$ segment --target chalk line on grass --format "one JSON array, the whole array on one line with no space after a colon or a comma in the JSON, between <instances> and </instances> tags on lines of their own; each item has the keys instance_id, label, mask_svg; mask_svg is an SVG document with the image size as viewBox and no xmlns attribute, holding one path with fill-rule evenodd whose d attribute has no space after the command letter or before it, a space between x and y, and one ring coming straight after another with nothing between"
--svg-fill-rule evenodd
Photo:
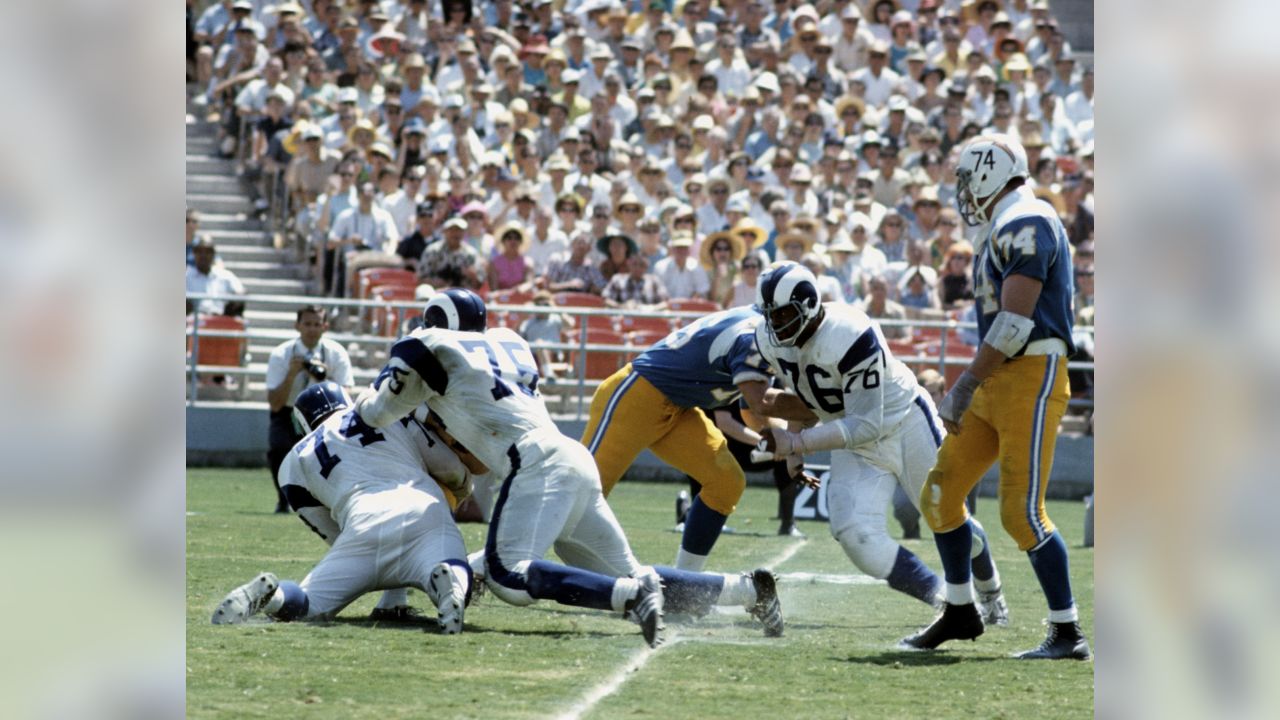
<instances>
[{"instance_id":1,"label":"chalk line on grass","mask_svg":"<svg viewBox=\"0 0 1280 720\"><path fill-rule=\"evenodd\" d=\"M638 672L658 653L680 642L682 638L673 631L668 633L665 642L657 648L644 647L631 656L624 665L599 684L593 687L568 709L556 716L556 720L578 720L591 710L602 700L618 691L632 675Z\"/></svg>"}]
</instances>

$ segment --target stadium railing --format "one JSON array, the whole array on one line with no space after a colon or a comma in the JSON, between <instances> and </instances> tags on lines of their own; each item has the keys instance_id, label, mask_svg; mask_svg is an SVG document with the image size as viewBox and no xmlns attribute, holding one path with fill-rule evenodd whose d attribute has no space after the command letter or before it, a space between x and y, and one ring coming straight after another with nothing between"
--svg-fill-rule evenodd
<instances>
[{"instance_id":1,"label":"stadium railing","mask_svg":"<svg viewBox=\"0 0 1280 720\"><path fill-rule=\"evenodd\" d=\"M353 373L358 384L368 383L376 377L390 349L422 307L422 301L380 301L303 296L247 295L234 297L245 302L250 310L274 309L288 311L312 304L327 308L335 318L326 337L347 346L352 355ZM556 314L574 318L573 339L556 343L534 342L531 348L566 352L574 358L573 375L542 384L541 391L564 399L557 414L566 415L570 405L577 420L585 419L591 394L602 381L585 377L588 353L621 354L632 357L648 347L652 336L647 334L644 345L630 343L633 333L621 332L623 344L590 342L589 333L578 333L591 316L615 318L619 327L623 318L661 318L675 320L678 327L706 315L700 312L646 311L564 306L488 304L491 326L504 323L504 318ZM931 365L950 380L973 356L973 347L961 345L959 331L974 329L974 324L951 319L935 320L881 320L884 328L907 327L912 332L924 331L924 338L910 342L914 353L895 352L895 357L917 371ZM265 381L266 364L234 366L198 365L200 338L243 338L249 344L275 345L298 336L296 330L289 328L254 328L250 318L244 331L202 329L199 323L188 323L187 360L188 406L200 402L200 377L213 374L235 377L243 384ZM378 327L376 332L366 331L362 317L397 317L395 327ZM1069 362L1069 370L1093 372L1094 362ZM224 296L189 293L186 298L196 303L204 299L228 299ZM1093 408L1092 398L1072 399L1071 407ZM1092 334L1093 327L1080 327L1077 331Z\"/></svg>"}]
</instances>

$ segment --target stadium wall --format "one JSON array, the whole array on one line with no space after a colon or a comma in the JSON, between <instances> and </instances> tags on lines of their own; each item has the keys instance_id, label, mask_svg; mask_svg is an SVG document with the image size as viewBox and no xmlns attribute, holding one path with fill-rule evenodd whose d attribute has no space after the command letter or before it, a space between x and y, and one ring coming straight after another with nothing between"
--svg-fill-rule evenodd
<instances>
[{"instance_id":1,"label":"stadium wall","mask_svg":"<svg viewBox=\"0 0 1280 720\"><path fill-rule=\"evenodd\" d=\"M268 415L265 405L248 407L241 404L187 406L186 453L188 466L232 467L266 467ZM1078 499L1093 492L1094 438L1078 435L1059 436L1048 495L1057 499ZM646 480L684 483L684 476L663 463L646 450L628 472L627 478ZM557 422L562 432L571 437L580 438L586 421L563 420ZM998 479L993 469L983 480L980 492L985 496L995 496ZM772 486L772 479L766 473L748 473L748 482L755 485ZM815 465L827 464L826 452L810 458Z\"/></svg>"}]
</instances>

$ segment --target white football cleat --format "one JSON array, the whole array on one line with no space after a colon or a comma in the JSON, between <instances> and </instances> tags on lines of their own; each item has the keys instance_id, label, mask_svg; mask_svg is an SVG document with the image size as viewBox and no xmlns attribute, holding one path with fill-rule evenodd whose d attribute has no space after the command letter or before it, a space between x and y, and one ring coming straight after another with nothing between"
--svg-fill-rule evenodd
<instances>
[{"instance_id":1,"label":"white football cleat","mask_svg":"<svg viewBox=\"0 0 1280 720\"><path fill-rule=\"evenodd\" d=\"M457 582L450 564L441 562L432 569L428 584L428 594L439 610L437 619L441 634L460 634L463 629L466 594L466 589L462 584Z\"/></svg>"},{"instance_id":2,"label":"white football cleat","mask_svg":"<svg viewBox=\"0 0 1280 720\"><path fill-rule=\"evenodd\" d=\"M977 606L985 626L999 626L1004 627L1009 625L1008 607L1000 587L990 591L977 591Z\"/></svg>"},{"instance_id":3,"label":"white football cleat","mask_svg":"<svg viewBox=\"0 0 1280 720\"><path fill-rule=\"evenodd\" d=\"M261 611L266 605L279 587L278 577L271 573L264 572L251 581L231 591L215 610L211 619L212 624L238 624L243 622L249 617Z\"/></svg>"}]
</instances>

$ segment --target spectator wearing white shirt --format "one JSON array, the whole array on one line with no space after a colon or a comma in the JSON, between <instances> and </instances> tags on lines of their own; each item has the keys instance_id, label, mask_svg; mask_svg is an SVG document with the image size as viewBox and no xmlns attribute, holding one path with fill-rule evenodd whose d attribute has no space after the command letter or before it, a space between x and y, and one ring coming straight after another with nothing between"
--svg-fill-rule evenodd
<instances>
[{"instance_id":1,"label":"spectator wearing white shirt","mask_svg":"<svg viewBox=\"0 0 1280 720\"><path fill-rule=\"evenodd\" d=\"M692 254L693 238L692 234L685 232L679 232L673 235L669 245L671 254L656 263L654 273L663 283L670 298L675 299L693 298L702 299L706 298L710 290L710 280L705 270Z\"/></svg>"},{"instance_id":2,"label":"spectator wearing white shirt","mask_svg":"<svg viewBox=\"0 0 1280 720\"><path fill-rule=\"evenodd\" d=\"M722 32L716 40L717 56L707 63L704 70L717 78L719 92L726 94L732 93L735 97L742 97L751 81L751 71L745 60L738 52L738 40L732 32Z\"/></svg>"},{"instance_id":3,"label":"spectator wearing white shirt","mask_svg":"<svg viewBox=\"0 0 1280 720\"><path fill-rule=\"evenodd\" d=\"M698 233L704 236L717 232L725 228L729 222L726 212L727 203L730 192L730 184L727 177L719 175L709 179L705 186L711 201L698 208L696 212Z\"/></svg>"},{"instance_id":4,"label":"spectator wearing white shirt","mask_svg":"<svg viewBox=\"0 0 1280 720\"><path fill-rule=\"evenodd\" d=\"M344 295L346 271L354 255L362 250L389 254L393 253L400 239L400 234L390 213L375 204L376 190L373 183L366 182L360 186L357 205L338 214L329 235L329 247L335 250L336 261L331 285L339 296Z\"/></svg>"},{"instance_id":5,"label":"spectator wearing white shirt","mask_svg":"<svg viewBox=\"0 0 1280 720\"><path fill-rule=\"evenodd\" d=\"M1083 122L1093 120L1094 112L1093 96L1094 92L1094 72L1092 68L1086 68L1082 74L1080 88L1067 96L1064 104L1064 108L1067 119L1078 129Z\"/></svg>"},{"instance_id":6,"label":"spectator wearing white shirt","mask_svg":"<svg viewBox=\"0 0 1280 720\"><path fill-rule=\"evenodd\" d=\"M216 249L213 240L207 235L199 235L191 247L195 264L186 266L185 288L187 293L194 293L225 296L245 295L245 289L240 280L230 271L220 266L215 266ZM196 310L201 314L237 316L243 315L244 301L213 299L200 300L194 307L191 300L187 300L187 315Z\"/></svg>"},{"instance_id":7,"label":"spectator wearing white shirt","mask_svg":"<svg viewBox=\"0 0 1280 720\"><path fill-rule=\"evenodd\" d=\"M882 41L877 41L868 50L868 66L855 71L849 76L849 80L861 82L865 89L863 97L868 105L883 106L896 90L902 78L888 66L888 44Z\"/></svg>"}]
</instances>

